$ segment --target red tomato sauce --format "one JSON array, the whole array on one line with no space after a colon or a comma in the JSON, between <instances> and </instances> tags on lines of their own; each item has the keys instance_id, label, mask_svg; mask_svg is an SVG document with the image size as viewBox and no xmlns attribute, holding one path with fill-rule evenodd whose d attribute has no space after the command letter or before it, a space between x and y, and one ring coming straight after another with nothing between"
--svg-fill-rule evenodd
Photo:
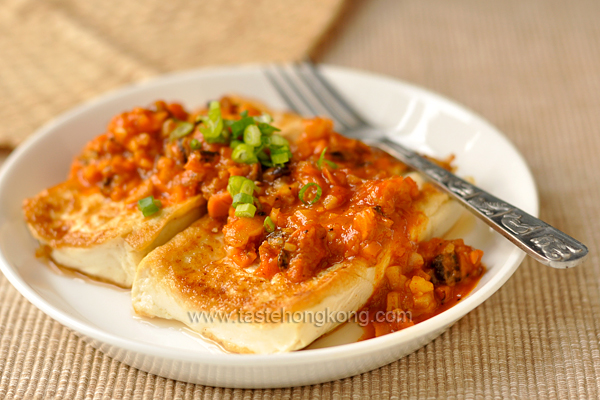
<instances>
[{"instance_id":1,"label":"red tomato sauce","mask_svg":"<svg viewBox=\"0 0 600 400\"><path fill-rule=\"evenodd\" d=\"M152 196L166 206L200 195L206 197L208 215L224 223L223 232L228 254L240 268L254 267L253 273L269 280L279 274L292 283L299 283L312 278L337 263L359 261L374 265L386 263L385 277L365 308L370 317L364 338L379 336L405 328L437 314L454 305L474 288L485 269L481 263L482 252L465 245L461 240L434 239L418 244L418 236L428 218L414 206L428 191L420 191L413 179L400 176L409 169L385 152L335 133L331 120L317 118L306 120L301 136L290 143L291 160L283 166L266 167L260 163L248 164L234 162L229 144L207 143L199 129L198 116L207 114L205 110L190 114L180 104L158 101L149 109L138 108L114 117L104 134L91 141L73 162L69 178L85 191L97 191L114 201L123 201L133 207L139 199ZM230 176L243 176L255 182L258 211L252 218L236 217L227 186ZM243 110L250 116L261 115L260 111L247 104L233 102L223 97L221 104L222 118L239 119ZM181 137L172 137L182 124L191 124L191 132ZM267 215L275 226L272 233L267 232L265 226ZM379 311L392 315L381 322L375 317ZM438 162L449 169L449 162Z\"/></svg>"}]
</instances>

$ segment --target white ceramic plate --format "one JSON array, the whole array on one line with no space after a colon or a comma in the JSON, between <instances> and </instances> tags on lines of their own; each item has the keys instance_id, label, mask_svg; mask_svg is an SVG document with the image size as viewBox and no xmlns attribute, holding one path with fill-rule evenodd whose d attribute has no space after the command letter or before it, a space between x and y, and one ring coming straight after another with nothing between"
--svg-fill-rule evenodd
<instances>
[{"instance_id":1,"label":"white ceramic plate","mask_svg":"<svg viewBox=\"0 0 600 400\"><path fill-rule=\"evenodd\" d=\"M23 199L61 181L66 177L71 160L87 141L103 132L112 116L135 106L145 106L157 99L182 102L188 108L195 108L226 93L235 93L260 99L276 109L286 106L267 82L259 65L197 70L163 77L112 93L74 109L44 127L12 154L0 174L0 264L5 275L26 298L48 315L77 332L89 343L114 358L137 368L168 378L214 386L254 388L306 385L352 376L384 365L409 354L432 340L499 289L517 268L524 256L522 252L478 221L473 220L450 234L464 237L467 243L485 251L484 261L489 269L471 294L450 310L408 329L382 337L357 343L343 344L352 334L335 334L320 340L307 350L287 354L265 355L242 355L226 354L213 344L202 340L177 324L145 321L134 317L128 292L57 274L35 258L36 243L29 234L22 217L21 206ZM335 67L325 67L325 74L344 95L374 123L386 127L402 124L400 139L419 151L443 157L451 153L455 154L460 176L473 176L481 187L534 215L538 212L537 194L531 174L522 157L501 133L473 113L448 100L419 88L392 79Z\"/></svg>"}]
</instances>

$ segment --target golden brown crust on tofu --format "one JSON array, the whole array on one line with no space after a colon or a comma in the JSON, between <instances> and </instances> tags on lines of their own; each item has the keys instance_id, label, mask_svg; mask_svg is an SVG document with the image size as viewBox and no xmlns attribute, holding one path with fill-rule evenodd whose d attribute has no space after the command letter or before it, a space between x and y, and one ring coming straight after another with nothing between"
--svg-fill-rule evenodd
<instances>
[{"instance_id":1,"label":"golden brown crust on tofu","mask_svg":"<svg viewBox=\"0 0 600 400\"><path fill-rule=\"evenodd\" d=\"M345 287L348 281L365 278L365 263L358 260L339 263L316 276L299 284L277 277L270 280L255 275L245 269L240 268L231 260L226 257L222 234L211 232L214 227L219 227L218 223L208 217L204 217L179 234L168 243L158 248L146 257L140 265L138 274L151 274L158 282L162 282L190 311L207 310L230 312L239 310L246 311L275 311L283 308L292 312L309 308L323 301L331 293L329 289Z\"/></svg>"},{"instance_id":2,"label":"golden brown crust on tofu","mask_svg":"<svg viewBox=\"0 0 600 400\"><path fill-rule=\"evenodd\" d=\"M251 181L251 201L258 205L256 212L239 214L231 205L231 197L238 197L235 186L208 205L209 214L166 244L149 254L138 267L132 292L133 309L141 315L179 320L206 337L218 342L229 351L271 353L300 349L341 323L344 319L330 320L322 326L303 319L320 312L356 312L381 290L385 293L387 268L391 265L402 265L408 275L418 266L417 244L430 235L443 233L459 216L448 197L423 182L418 174L404 178L408 168L384 152L335 133L331 121L316 118L305 121L302 132L290 145L291 161L282 167L265 166L261 174L242 174L231 182ZM300 314L301 321L265 322L266 316L279 313ZM235 324L235 315L246 322Z\"/></svg>"},{"instance_id":3,"label":"golden brown crust on tofu","mask_svg":"<svg viewBox=\"0 0 600 400\"><path fill-rule=\"evenodd\" d=\"M32 198L24 200L23 208L26 221L33 235L45 244L53 248L70 247L78 247L82 248L94 246L116 238L123 238L133 250L141 250L151 244L169 222L196 208L204 206L207 202L199 195L180 204L162 209L158 214L151 217L144 217L135 204L129 206L123 202L114 202L98 193L84 194L70 182L64 182L40 193Z\"/></svg>"},{"instance_id":4,"label":"golden brown crust on tofu","mask_svg":"<svg viewBox=\"0 0 600 400\"><path fill-rule=\"evenodd\" d=\"M193 125L197 114L188 114L179 104L169 104L158 101L149 109L136 108L113 118L105 133L90 141L73 162L69 179L24 201L23 208L25 219L33 236L51 249L50 256L55 262L102 280L130 288L137 263L153 248L164 243L206 212L207 200L227 184L228 169L236 165L230 158L231 152L223 151L223 146L204 143L200 151L191 148L190 141L203 138L197 129L183 139L174 140L170 134L186 119ZM258 102L235 97L221 99L227 106L226 114L236 113L243 109L252 110L253 114L270 111ZM297 136L302 124L300 116L284 113L275 113L275 122L287 137ZM137 205L137 200L151 195L160 200L163 206L159 212L145 218Z\"/></svg>"},{"instance_id":5,"label":"golden brown crust on tofu","mask_svg":"<svg viewBox=\"0 0 600 400\"><path fill-rule=\"evenodd\" d=\"M281 275L269 280L255 275L251 271L241 268L225 255L223 235L212 231L221 228L219 224L207 216L201 219L167 243L150 253L139 265L132 292L133 307L137 314L148 317L160 317L180 320L202 335L217 342L228 351L240 353L267 353L296 350L305 346L338 324L332 323L318 327L313 324L277 322L286 313L318 312L328 309L332 311L358 309L372 293L375 285L374 277L383 275L382 267L389 262L389 252L382 253L376 267L363 260L357 259L340 262L321 272L316 276L299 284L291 282ZM235 318L238 314L258 320L242 323L220 322L193 323L188 313L203 313L217 317ZM273 323L260 323L259 318L273 318Z\"/></svg>"},{"instance_id":6,"label":"golden brown crust on tofu","mask_svg":"<svg viewBox=\"0 0 600 400\"><path fill-rule=\"evenodd\" d=\"M132 292L133 307L136 313L148 317L159 317L179 320L202 335L218 343L228 351L239 353L268 353L297 350L307 345L343 321L318 327L311 323L266 323L256 320L240 324L190 320L190 314L228 316L241 314L254 318L274 313L303 314L336 311L350 312L359 310L382 284L386 268L391 264L390 247L385 244L377 259L368 261L361 257L355 257L335 264L302 282L292 282L281 273L268 280L255 274L253 268L241 268L226 254L221 223L206 216L198 221L164 245L151 252L139 265ZM432 231L430 220L456 221L459 215L454 208L442 207L448 199L446 195L434 190L422 192L415 205L427 212L413 226L417 241L425 240Z\"/></svg>"},{"instance_id":7,"label":"golden brown crust on tofu","mask_svg":"<svg viewBox=\"0 0 600 400\"><path fill-rule=\"evenodd\" d=\"M244 353L275 353L302 349L364 307L396 312L409 310L422 318L439 310L454 293L466 294L466 286L455 293L452 285L480 271L481 252L456 241L423 241L446 232L460 216L460 206L384 151L335 133L332 121L322 118L304 119L296 114L272 111L262 103L230 95L209 103L208 107L189 114L180 104L157 101L151 108L137 108L114 117L105 133L90 141L73 162L68 180L24 201L23 209L28 227L56 263L123 287L132 287L132 305L138 315L178 320L230 351ZM406 327L394 321L376 329L378 335Z\"/></svg>"},{"instance_id":8,"label":"golden brown crust on tofu","mask_svg":"<svg viewBox=\"0 0 600 400\"><path fill-rule=\"evenodd\" d=\"M69 183L65 182L42 192L36 196L24 202L24 211L27 224L33 236L43 245L51 249L49 255L56 263L82 272L94 278L114 283L122 287L131 287L137 264L150 251L169 240L173 235L181 231L204 213L206 201L201 195L188 199L182 203L163 208L158 214L145 218L138 209L127 205L123 202L114 202L98 193L84 195Z\"/></svg>"}]
</instances>

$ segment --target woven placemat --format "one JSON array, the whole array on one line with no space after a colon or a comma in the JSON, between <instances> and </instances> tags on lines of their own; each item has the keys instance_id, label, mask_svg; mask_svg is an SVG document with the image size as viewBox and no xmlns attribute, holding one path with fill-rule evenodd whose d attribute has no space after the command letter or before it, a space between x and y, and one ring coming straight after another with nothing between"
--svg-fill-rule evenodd
<instances>
[{"instance_id":1,"label":"woven placemat","mask_svg":"<svg viewBox=\"0 0 600 400\"><path fill-rule=\"evenodd\" d=\"M315 45L337 15L344 0L255 0L168 1L154 0L135 1L107 0L98 1L72 0L37 1L33 0L3 0L0 9L0 135L0 147L14 147L42 124L58 114L85 100L120 86L165 72L219 64L300 60Z\"/></svg>"},{"instance_id":2,"label":"woven placemat","mask_svg":"<svg viewBox=\"0 0 600 400\"><path fill-rule=\"evenodd\" d=\"M600 392L600 262L598 255L600 239L600 156L600 138L597 132L600 122L600 24L596 23L600 8L599 1L515 0L494 1L468 0L375 0L352 1L328 41L313 54L318 60L387 74L433 89L469 106L504 131L526 158L536 178L541 199L541 217L588 244L591 254L587 265L570 270L552 270L528 259L498 293L465 317L435 341L411 355L382 368L355 377L314 386L272 390L231 390L176 382L135 370L98 352L24 300L4 278L0 278L0 398L26 397L75 398L277 399L282 398L308 399L464 398L599 398ZM120 47L119 71L130 71L110 82L115 86L128 79L139 79L161 71L162 66L140 72L136 67L140 56ZM59 84L41 100L67 105ZM34 8L29 2L5 4ZM2 94L8 81L0 77ZM1 56L0 71L5 71L5 58ZM96 86L90 82L87 93L91 95ZM19 80L22 87L36 80ZM23 66L23 74L36 74ZM22 9L23 17L34 11ZM0 15L7 15L5 6Z\"/></svg>"}]
</instances>

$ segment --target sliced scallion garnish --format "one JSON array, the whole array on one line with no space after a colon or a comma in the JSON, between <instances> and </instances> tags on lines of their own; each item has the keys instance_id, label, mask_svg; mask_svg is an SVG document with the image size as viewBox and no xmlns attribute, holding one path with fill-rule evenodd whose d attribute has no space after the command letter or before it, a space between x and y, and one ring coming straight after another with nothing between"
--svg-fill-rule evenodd
<instances>
[{"instance_id":1,"label":"sliced scallion garnish","mask_svg":"<svg viewBox=\"0 0 600 400\"><path fill-rule=\"evenodd\" d=\"M154 196L149 196L138 201L138 207L145 217L151 216L161 210L162 204L160 200L154 199Z\"/></svg>"},{"instance_id":2,"label":"sliced scallion garnish","mask_svg":"<svg viewBox=\"0 0 600 400\"><path fill-rule=\"evenodd\" d=\"M231 176L229 179L227 188L231 196L234 197L239 193L244 193L252 196L255 190L257 190L255 183L251 180L242 176Z\"/></svg>"},{"instance_id":3,"label":"sliced scallion garnish","mask_svg":"<svg viewBox=\"0 0 600 400\"><path fill-rule=\"evenodd\" d=\"M168 139L172 141L183 137L186 136L192 132L194 128L194 125L190 123L183 121L179 121L176 127L171 132Z\"/></svg>"},{"instance_id":4,"label":"sliced scallion garnish","mask_svg":"<svg viewBox=\"0 0 600 400\"><path fill-rule=\"evenodd\" d=\"M228 184L227 189L231 196L233 197L237 194L239 193L243 183L248 179L242 176L231 176L228 181Z\"/></svg>"},{"instance_id":5,"label":"sliced scallion garnish","mask_svg":"<svg viewBox=\"0 0 600 400\"><path fill-rule=\"evenodd\" d=\"M218 101L211 101L209 107L208 115L202 119L204 126L199 128L208 143L223 143L227 141L227 136L226 138L227 131L223 129L224 125L221 113L220 104Z\"/></svg>"},{"instance_id":6,"label":"sliced scallion garnish","mask_svg":"<svg viewBox=\"0 0 600 400\"><path fill-rule=\"evenodd\" d=\"M275 225L271 218L268 216L267 216L264 221L264 226L266 231L269 233L273 232L275 229Z\"/></svg>"},{"instance_id":7,"label":"sliced scallion garnish","mask_svg":"<svg viewBox=\"0 0 600 400\"><path fill-rule=\"evenodd\" d=\"M338 167L335 163L329 160L325 159L325 154L328 148L326 146L321 153L319 158L317 162L317 167L322 170L322 166L323 162L324 162L332 168L334 169Z\"/></svg>"},{"instance_id":8,"label":"sliced scallion garnish","mask_svg":"<svg viewBox=\"0 0 600 400\"><path fill-rule=\"evenodd\" d=\"M278 150L276 151L272 151L271 154L271 160L274 165L282 165L289 161L289 155L287 150Z\"/></svg>"},{"instance_id":9,"label":"sliced scallion garnish","mask_svg":"<svg viewBox=\"0 0 600 400\"><path fill-rule=\"evenodd\" d=\"M257 209L257 205L260 209L261 205L257 198L253 196L254 192L257 188L253 181L242 176L230 176L227 188L233 199L232 205L236 210L235 215L239 217L253 217Z\"/></svg>"},{"instance_id":10,"label":"sliced scallion garnish","mask_svg":"<svg viewBox=\"0 0 600 400\"><path fill-rule=\"evenodd\" d=\"M316 203L320 198L322 194L322 190L320 186L317 184L312 182L307 184L302 187L299 193L299 199L306 205L311 205ZM308 189L313 186L317 187L316 188L316 194L312 200L310 201L305 200L305 196Z\"/></svg>"},{"instance_id":11,"label":"sliced scallion garnish","mask_svg":"<svg viewBox=\"0 0 600 400\"><path fill-rule=\"evenodd\" d=\"M190 148L193 150L197 150L201 149L202 145L202 143L198 140L194 138L194 139L191 140L190 144Z\"/></svg>"},{"instance_id":12,"label":"sliced scallion garnish","mask_svg":"<svg viewBox=\"0 0 600 400\"><path fill-rule=\"evenodd\" d=\"M271 146L271 147L275 146L280 147L289 147L289 142L283 137L279 135L273 135L269 137L266 138L269 140L266 140L267 145Z\"/></svg>"},{"instance_id":13,"label":"sliced scallion garnish","mask_svg":"<svg viewBox=\"0 0 600 400\"><path fill-rule=\"evenodd\" d=\"M270 115L266 114L262 114L261 116L255 117L254 116L254 120L258 123L264 123L268 124L272 123L273 119Z\"/></svg>"},{"instance_id":14,"label":"sliced scallion garnish","mask_svg":"<svg viewBox=\"0 0 600 400\"><path fill-rule=\"evenodd\" d=\"M268 154L267 154L263 151L259 152L257 152L257 157L261 163L263 165L267 167L272 167L273 165L270 158Z\"/></svg>"},{"instance_id":15,"label":"sliced scallion garnish","mask_svg":"<svg viewBox=\"0 0 600 400\"><path fill-rule=\"evenodd\" d=\"M245 129L243 135L243 141L248 145L255 147L257 147L261 145L261 133L259 129L256 125L248 125Z\"/></svg>"},{"instance_id":16,"label":"sliced scallion garnish","mask_svg":"<svg viewBox=\"0 0 600 400\"><path fill-rule=\"evenodd\" d=\"M255 121L252 117L242 117L241 119L236 121L231 124L231 130L234 138L239 138L244 132L247 127L251 125L254 125Z\"/></svg>"},{"instance_id":17,"label":"sliced scallion garnish","mask_svg":"<svg viewBox=\"0 0 600 400\"><path fill-rule=\"evenodd\" d=\"M240 115L240 120L224 120L225 131L228 135L231 130L231 138L230 147L233 149L232 158L236 162L249 164L258 162L267 167L271 167L275 165L282 165L290 160L292 156L289 146L289 142L284 138L278 135L271 135L279 129L271 125L272 120L271 116L264 114L258 117L249 117L247 111L243 111ZM275 155L276 162L271 158Z\"/></svg>"},{"instance_id":18,"label":"sliced scallion garnish","mask_svg":"<svg viewBox=\"0 0 600 400\"><path fill-rule=\"evenodd\" d=\"M238 217L253 218L256 212L256 208L253 204L247 203L243 203L245 204L239 204L235 209L235 216Z\"/></svg>"},{"instance_id":19,"label":"sliced scallion garnish","mask_svg":"<svg viewBox=\"0 0 600 400\"><path fill-rule=\"evenodd\" d=\"M267 123L262 122L258 122L257 125L260 130L262 134L266 135L270 135L274 133L275 132L280 131L281 130Z\"/></svg>"},{"instance_id":20,"label":"sliced scallion garnish","mask_svg":"<svg viewBox=\"0 0 600 400\"><path fill-rule=\"evenodd\" d=\"M245 179L241 186L239 191L240 193L244 193L249 195L253 195L254 192L257 188L253 181L249 179Z\"/></svg>"},{"instance_id":21,"label":"sliced scallion garnish","mask_svg":"<svg viewBox=\"0 0 600 400\"><path fill-rule=\"evenodd\" d=\"M232 205L235 209L239 204L253 204L254 202L254 198L252 195L240 192L233 197L233 201Z\"/></svg>"},{"instance_id":22,"label":"sliced scallion garnish","mask_svg":"<svg viewBox=\"0 0 600 400\"><path fill-rule=\"evenodd\" d=\"M234 162L250 164L258 162L257 156L256 156L254 147L246 144L242 143L237 145L233 151L231 156Z\"/></svg>"},{"instance_id":23,"label":"sliced scallion garnish","mask_svg":"<svg viewBox=\"0 0 600 400\"><path fill-rule=\"evenodd\" d=\"M242 141L238 140L232 140L230 143L230 147L233 149L235 149L238 145L243 143Z\"/></svg>"}]
</instances>

